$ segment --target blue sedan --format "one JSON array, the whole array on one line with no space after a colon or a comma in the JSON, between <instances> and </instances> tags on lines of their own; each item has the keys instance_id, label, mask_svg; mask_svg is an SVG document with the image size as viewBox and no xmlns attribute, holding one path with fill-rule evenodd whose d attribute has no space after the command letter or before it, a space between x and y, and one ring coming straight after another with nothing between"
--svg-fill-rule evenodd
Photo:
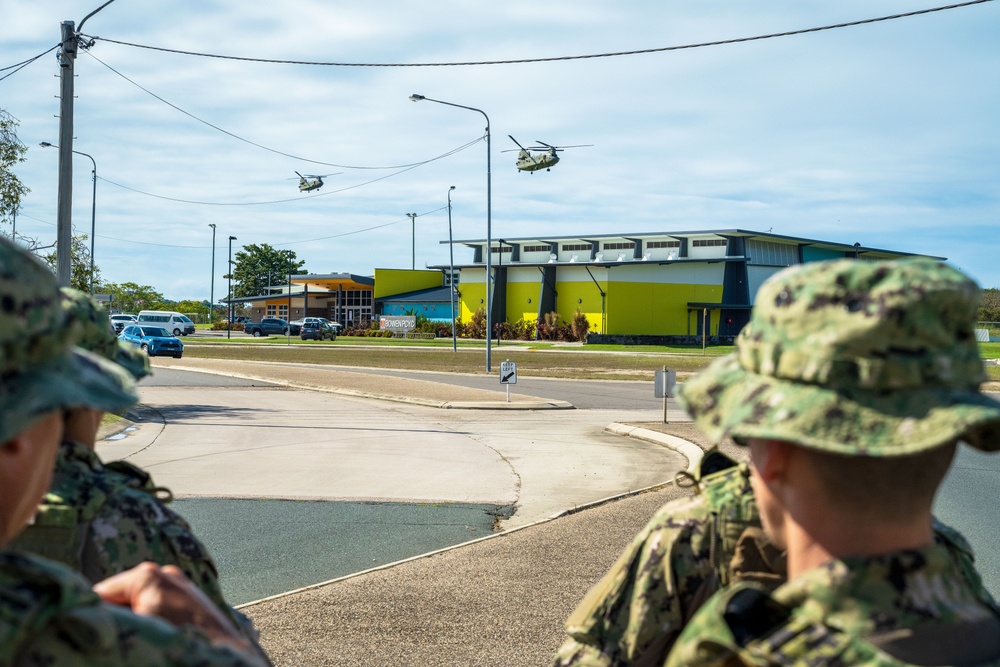
<instances>
[{"instance_id":1,"label":"blue sedan","mask_svg":"<svg viewBox=\"0 0 1000 667\"><path fill-rule=\"evenodd\" d=\"M181 358L183 353L183 342L161 327L132 325L125 327L118 339L137 345L145 353L151 356L172 356L176 358Z\"/></svg>"}]
</instances>

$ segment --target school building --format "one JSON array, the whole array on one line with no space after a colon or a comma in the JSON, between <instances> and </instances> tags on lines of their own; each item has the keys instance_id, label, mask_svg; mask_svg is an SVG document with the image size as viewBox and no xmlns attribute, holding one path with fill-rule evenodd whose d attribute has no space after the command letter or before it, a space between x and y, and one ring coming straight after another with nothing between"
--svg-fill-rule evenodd
<instances>
[{"instance_id":1,"label":"school building","mask_svg":"<svg viewBox=\"0 0 1000 667\"><path fill-rule=\"evenodd\" d=\"M905 257L913 254L849 244L736 229L604 235L528 237L493 239L488 249L486 239L455 240L454 244L471 249L472 261L455 265L455 315L467 323L478 309L486 310L486 257L489 252L494 282L490 315L493 322L525 320L533 322L553 311L569 323L578 309L588 317L591 333L624 336L700 336L703 330L713 336L733 336L747 323L757 289L764 280L786 266L835 258L872 261ZM365 326L382 315L420 314L432 320L450 321L451 305L450 264L421 270L375 269L373 277L341 274L291 276L291 290L279 285L277 293L234 300L251 306L251 318L276 317L293 320L306 315L326 317L348 326Z\"/></svg>"}]
</instances>

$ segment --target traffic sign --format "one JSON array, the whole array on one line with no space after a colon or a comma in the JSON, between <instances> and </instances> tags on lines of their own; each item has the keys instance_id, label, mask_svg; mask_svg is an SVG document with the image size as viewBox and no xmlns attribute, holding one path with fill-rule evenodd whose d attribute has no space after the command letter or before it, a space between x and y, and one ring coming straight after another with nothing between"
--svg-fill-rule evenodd
<instances>
[{"instance_id":1,"label":"traffic sign","mask_svg":"<svg viewBox=\"0 0 1000 667\"><path fill-rule=\"evenodd\" d=\"M517 374L516 363L508 360L500 363L500 384L517 384Z\"/></svg>"}]
</instances>

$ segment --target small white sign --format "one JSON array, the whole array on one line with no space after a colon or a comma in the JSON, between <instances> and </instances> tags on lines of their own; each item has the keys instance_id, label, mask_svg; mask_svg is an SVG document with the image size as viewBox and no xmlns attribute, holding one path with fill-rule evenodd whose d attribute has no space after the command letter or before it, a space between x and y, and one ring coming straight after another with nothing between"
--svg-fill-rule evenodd
<instances>
[{"instance_id":1,"label":"small white sign","mask_svg":"<svg viewBox=\"0 0 1000 667\"><path fill-rule=\"evenodd\" d=\"M504 361L500 363L500 384L517 384L517 374L516 363L511 361Z\"/></svg>"}]
</instances>

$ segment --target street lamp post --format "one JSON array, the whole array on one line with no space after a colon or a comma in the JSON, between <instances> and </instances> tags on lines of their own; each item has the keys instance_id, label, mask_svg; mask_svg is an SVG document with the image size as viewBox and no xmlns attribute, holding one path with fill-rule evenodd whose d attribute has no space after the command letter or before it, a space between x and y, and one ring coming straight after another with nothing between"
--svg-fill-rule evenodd
<instances>
[{"instance_id":1,"label":"street lamp post","mask_svg":"<svg viewBox=\"0 0 1000 667\"><path fill-rule=\"evenodd\" d=\"M502 266L503 248L505 240L501 238L498 241L498 263L497 276L498 282L502 271ZM506 318L506 306L505 291L503 294L501 313L504 322ZM500 322L497 322L497 346L500 347L500 334L501 336ZM496 293L496 288L494 290Z\"/></svg>"},{"instance_id":2,"label":"street lamp post","mask_svg":"<svg viewBox=\"0 0 1000 667\"><path fill-rule=\"evenodd\" d=\"M405 213L411 220L411 236L412 240L411 245L411 270L415 270L415 219L418 215L415 213Z\"/></svg>"},{"instance_id":3,"label":"street lamp post","mask_svg":"<svg viewBox=\"0 0 1000 667\"><path fill-rule=\"evenodd\" d=\"M230 235L229 238L229 249L228 270L227 274L228 278L228 293L227 297L228 301L228 312L227 335L227 339L231 339L232 324L233 316L233 309L231 285L232 279L232 241L237 240L237 237Z\"/></svg>"},{"instance_id":4,"label":"street lamp post","mask_svg":"<svg viewBox=\"0 0 1000 667\"><path fill-rule=\"evenodd\" d=\"M477 112L483 115L486 120L487 160L487 218L486 301L486 372L491 373L491 327L492 283L491 236L491 142L490 123L488 115L480 109L425 97L425 96L414 94L410 96L410 101L429 101Z\"/></svg>"},{"instance_id":5,"label":"street lamp post","mask_svg":"<svg viewBox=\"0 0 1000 667\"><path fill-rule=\"evenodd\" d=\"M455 308L454 262L453 251L452 220L451 193L456 187L451 185L447 193L448 201L448 218L449 240L450 267L449 280L451 303L451 325L453 336L453 352L457 352L457 338Z\"/></svg>"},{"instance_id":6,"label":"street lamp post","mask_svg":"<svg viewBox=\"0 0 1000 667\"><path fill-rule=\"evenodd\" d=\"M90 263L89 290L92 296L94 291L94 249L96 225L96 183L97 179L96 166L96 162L92 156L80 151L72 150L71 152L76 154L85 156L91 160L93 166L92 175L92 225L90 239ZM40 142L41 147L59 147L48 142Z\"/></svg>"},{"instance_id":7,"label":"street lamp post","mask_svg":"<svg viewBox=\"0 0 1000 667\"><path fill-rule=\"evenodd\" d=\"M209 223L208 226L212 228L212 247L211 270L210 297L210 303L209 324L214 326L214 266L216 243L216 223Z\"/></svg>"}]
</instances>

